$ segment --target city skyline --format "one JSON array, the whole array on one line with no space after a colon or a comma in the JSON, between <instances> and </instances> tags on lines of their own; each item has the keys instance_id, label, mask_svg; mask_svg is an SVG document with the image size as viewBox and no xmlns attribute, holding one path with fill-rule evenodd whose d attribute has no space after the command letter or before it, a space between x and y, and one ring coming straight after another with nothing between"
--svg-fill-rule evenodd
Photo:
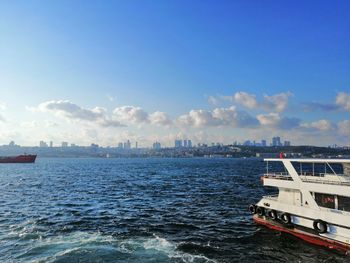
<instances>
[{"instance_id":1,"label":"city skyline","mask_svg":"<svg viewBox=\"0 0 350 263\"><path fill-rule=\"evenodd\" d=\"M225 144L221 142L197 142L193 143L191 139L175 139L172 145L162 145L158 140L154 141L151 145L143 145L142 146L143 142L141 142L142 147L138 147L140 146L138 141L131 141L128 139L123 142L111 143L105 147L114 147L120 149L129 149L148 148L159 149L164 147L167 148L189 148L203 146L217 146L226 145L249 146L261 146L265 147L270 146L290 146L292 145L290 140L285 140L278 136L272 137L270 143L267 139L253 140L248 139L241 142L237 141L232 142L228 144ZM79 145L73 142L62 141L62 142L45 141L41 140L37 145L29 145L30 147L50 148L57 147L64 147L62 148L71 147L87 147L91 146L98 147L100 146L92 141L89 145ZM22 146L18 144L13 140L6 144L0 145L1 146L6 146L15 147ZM28 146L28 145L23 145L24 146Z\"/></svg>"},{"instance_id":2,"label":"city skyline","mask_svg":"<svg viewBox=\"0 0 350 263\"><path fill-rule=\"evenodd\" d=\"M100 3L89 1L84 5L68 1L57 3L40 1L28 2L0 2L0 33L2 37L0 44L0 144L6 144L13 140L22 145L37 145L39 141L73 142L78 145L89 145L93 142L103 146L110 146L127 140L141 142L140 147L158 142L163 146L171 146L177 138L191 138L193 142L218 142L226 144L251 138L272 138L273 133L292 141L294 145L350 145L350 62L348 25L350 4L341 0L337 6L325 1L295 4L291 1L278 2L240 1L229 2L193 1L188 3L155 1L141 2L136 5L123 1Z\"/></svg>"}]
</instances>

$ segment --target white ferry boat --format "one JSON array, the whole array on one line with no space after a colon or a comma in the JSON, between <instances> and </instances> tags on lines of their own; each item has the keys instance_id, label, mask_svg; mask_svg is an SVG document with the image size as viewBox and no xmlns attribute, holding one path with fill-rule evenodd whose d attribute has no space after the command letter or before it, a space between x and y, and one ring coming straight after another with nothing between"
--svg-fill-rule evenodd
<instances>
[{"instance_id":1,"label":"white ferry boat","mask_svg":"<svg viewBox=\"0 0 350 263\"><path fill-rule=\"evenodd\" d=\"M264 159L267 163L267 172L261 177L264 186L276 187L279 191L277 195L265 196L256 204L249 205L249 209L252 214L255 222L276 230L289 233L311 243L342 251L349 255L350 251L350 159L281 159ZM286 170L283 172L271 172L271 167L276 165L276 163L272 163L269 171L269 162L281 162Z\"/></svg>"}]
</instances>

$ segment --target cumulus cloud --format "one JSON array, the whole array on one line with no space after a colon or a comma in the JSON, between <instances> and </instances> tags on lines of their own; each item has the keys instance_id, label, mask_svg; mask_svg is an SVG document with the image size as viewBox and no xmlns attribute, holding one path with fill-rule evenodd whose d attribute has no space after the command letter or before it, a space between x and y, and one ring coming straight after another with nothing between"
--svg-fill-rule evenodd
<instances>
[{"instance_id":1,"label":"cumulus cloud","mask_svg":"<svg viewBox=\"0 0 350 263\"><path fill-rule=\"evenodd\" d=\"M280 93L272 96L264 95L264 101L262 105L266 109L278 112L282 112L286 109L288 105L289 97L292 96L292 93L288 92L283 92L285 93Z\"/></svg>"},{"instance_id":2,"label":"cumulus cloud","mask_svg":"<svg viewBox=\"0 0 350 263\"><path fill-rule=\"evenodd\" d=\"M107 109L100 107L96 107L92 109L87 109L82 107L67 100L63 100L53 101L55 100L41 103L38 107L26 107L26 109L33 112L37 111L44 112L51 112L62 118L73 120L83 121L97 124L103 127L122 127L126 124L153 124L163 126L168 126L172 124L172 121L168 115L164 112L157 111L153 113L149 114L140 107L130 106L124 106L118 107L113 110L112 114L108 114Z\"/></svg>"},{"instance_id":3,"label":"cumulus cloud","mask_svg":"<svg viewBox=\"0 0 350 263\"><path fill-rule=\"evenodd\" d=\"M157 111L149 115L149 119L152 124L167 126L172 124L172 121L168 115L164 112Z\"/></svg>"},{"instance_id":4,"label":"cumulus cloud","mask_svg":"<svg viewBox=\"0 0 350 263\"><path fill-rule=\"evenodd\" d=\"M0 110L5 110L7 107L6 103L0 102Z\"/></svg>"},{"instance_id":5,"label":"cumulus cloud","mask_svg":"<svg viewBox=\"0 0 350 263\"><path fill-rule=\"evenodd\" d=\"M337 125L339 134L342 135L346 136L350 136L350 120L346 120L339 122Z\"/></svg>"},{"instance_id":6,"label":"cumulus cloud","mask_svg":"<svg viewBox=\"0 0 350 263\"><path fill-rule=\"evenodd\" d=\"M302 128L318 130L323 131L328 131L333 129L333 124L328 120L323 119L309 123L303 123L300 125Z\"/></svg>"},{"instance_id":7,"label":"cumulus cloud","mask_svg":"<svg viewBox=\"0 0 350 263\"><path fill-rule=\"evenodd\" d=\"M304 103L303 102L302 107L304 111L313 111L318 110L327 111L346 110L350 110L350 94L348 93L342 92L338 92L334 102L332 103L316 102L312 102Z\"/></svg>"},{"instance_id":8,"label":"cumulus cloud","mask_svg":"<svg viewBox=\"0 0 350 263\"><path fill-rule=\"evenodd\" d=\"M242 91L238 92L236 92L233 97L233 100L238 103L250 109L256 108L258 105L256 98L256 96L252 94L247 93Z\"/></svg>"},{"instance_id":9,"label":"cumulus cloud","mask_svg":"<svg viewBox=\"0 0 350 263\"><path fill-rule=\"evenodd\" d=\"M336 105L337 105L343 109L348 110L350 110L350 94L343 92L339 92L336 97Z\"/></svg>"},{"instance_id":10,"label":"cumulus cloud","mask_svg":"<svg viewBox=\"0 0 350 263\"><path fill-rule=\"evenodd\" d=\"M100 107L96 107L92 109L86 109L79 106L67 100L60 100L56 101L52 100L54 101L49 101L41 103L36 109L43 112L52 112L59 116L67 119L83 121L96 123L101 126L108 127L118 127L123 126L119 121L108 118L106 114L106 109ZM33 110L33 108L28 108L29 110Z\"/></svg>"},{"instance_id":11,"label":"cumulus cloud","mask_svg":"<svg viewBox=\"0 0 350 263\"><path fill-rule=\"evenodd\" d=\"M216 108L212 111L202 110L192 110L187 114L180 116L177 120L178 124L182 126L204 127L207 126L221 126L244 127L255 126L258 122L252 117L248 114L244 112L238 111L234 106L227 108Z\"/></svg>"},{"instance_id":12,"label":"cumulus cloud","mask_svg":"<svg viewBox=\"0 0 350 263\"><path fill-rule=\"evenodd\" d=\"M278 113L271 113L267 114L263 114L257 115L257 118L262 126L275 127L273 128L284 129L291 129L296 128L298 127L300 123L300 119L296 118L283 117Z\"/></svg>"},{"instance_id":13,"label":"cumulus cloud","mask_svg":"<svg viewBox=\"0 0 350 263\"><path fill-rule=\"evenodd\" d=\"M257 99L255 94L251 94L243 91L239 91L232 96L209 96L208 101L210 104L217 105L219 100L224 100L233 102L243 106L244 107L250 109L259 109L266 110L274 112L282 112L286 110L289 102L289 98L293 95L291 92L284 92L270 96L265 94L262 100Z\"/></svg>"},{"instance_id":14,"label":"cumulus cloud","mask_svg":"<svg viewBox=\"0 0 350 263\"><path fill-rule=\"evenodd\" d=\"M113 114L114 118L120 121L135 123L137 124L149 122L148 115L149 114L139 107L131 106L123 106L114 109Z\"/></svg>"}]
</instances>

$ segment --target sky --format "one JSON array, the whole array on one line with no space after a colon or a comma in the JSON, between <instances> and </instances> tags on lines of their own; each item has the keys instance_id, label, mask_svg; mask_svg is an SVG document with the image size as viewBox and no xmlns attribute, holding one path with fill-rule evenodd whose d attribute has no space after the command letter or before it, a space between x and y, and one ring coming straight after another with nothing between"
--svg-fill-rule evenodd
<instances>
[{"instance_id":1,"label":"sky","mask_svg":"<svg viewBox=\"0 0 350 263\"><path fill-rule=\"evenodd\" d=\"M147 147L157 140L164 146L173 146L175 139L190 139L195 143L230 143L265 139L269 142L274 135L295 145L350 145L350 1L210 1L156 0L104 1L17 1L1 0L0 5L0 144L7 144L12 140L21 145L38 145L40 140L53 141L54 145L60 145L62 141L83 145L97 143L103 146L114 146L128 139L142 147Z\"/></svg>"}]
</instances>

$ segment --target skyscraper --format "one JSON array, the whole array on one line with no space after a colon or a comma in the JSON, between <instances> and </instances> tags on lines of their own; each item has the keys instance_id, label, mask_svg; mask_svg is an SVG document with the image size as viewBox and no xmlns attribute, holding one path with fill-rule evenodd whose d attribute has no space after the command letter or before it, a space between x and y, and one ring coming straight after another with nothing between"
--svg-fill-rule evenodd
<instances>
[{"instance_id":1,"label":"skyscraper","mask_svg":"<svg viewBox=\"0 0 350 263\"><path fill-rule=\"evenodd\" d=\"M182 146L182 140L175 140L175 148L181 148Z\"/></svg>"},{"instance_id":2,"label":"skyscraper","mask_svg":"<svg viewBox=\"0 0 350 263\"><path fill-rule=\"evenodd\" d=\"M282 144L280 140L280 137L278 136L274 137L272 139L272 146L282 146Z\"/></svg>"},{"instance_id":3,"label":"skyscraper","mask_svg":"<svg viewBox=\"0 0 350 263\"><path fill-rule=\"evenodd\" d=\"M192 148L192 141L190 140L188 140L187 143L188 148Z\"/></svg>"}]
</instances>

